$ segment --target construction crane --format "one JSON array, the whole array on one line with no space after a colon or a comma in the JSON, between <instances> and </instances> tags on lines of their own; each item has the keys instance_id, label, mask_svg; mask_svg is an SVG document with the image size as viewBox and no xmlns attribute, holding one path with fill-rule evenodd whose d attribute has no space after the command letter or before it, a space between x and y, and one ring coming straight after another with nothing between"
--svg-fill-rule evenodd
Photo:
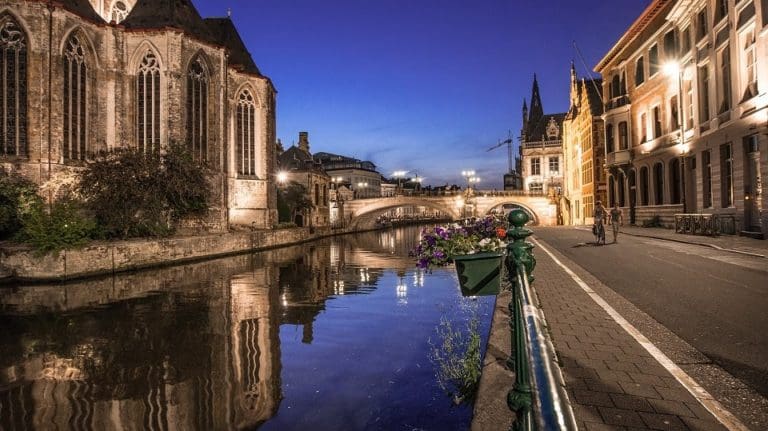
<instances>
[{"instance_id":1,"label":"construction crane","mask_svg":"<svg viewBox=\"0 0 768 431\"><path fill-rule=\"evenodd\" d=\"M507 145L508 161L508 173L512 173L514 168L513 161L513 138L511 132L510 132L507 139L501 141L497 144L487 149L487 153L497 148Z\"/></svg>"}]
</instances>

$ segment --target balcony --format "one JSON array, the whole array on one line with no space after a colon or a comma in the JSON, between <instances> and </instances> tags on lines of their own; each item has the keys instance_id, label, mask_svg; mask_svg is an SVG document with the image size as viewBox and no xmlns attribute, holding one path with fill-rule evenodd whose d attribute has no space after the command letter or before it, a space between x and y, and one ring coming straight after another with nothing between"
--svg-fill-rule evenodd
<instances>
[{"instance_id":1,"label":"balcony","mask_svg":"<svg viewBox=\"0 0 768 431\"><path fill-rule=\"evenodd\" d=\"M620 95L622 96L615 97L609 101L605 105L605 110L606 112L610 110L618 108L629 104L630 102L628 95Z\"/></svg>"},{"instance_id":2,"label":"balcony","mask_svg":"<svg viewBox=\"0 0 768 431\"><path fill-rule=\"evenodd\" d=\"M524 149L550 148L561 147L562 145L562 140L556 139L558 140L548 140L528 142L523 142L522 147Z\"/></svg>"},{"instance_id":3,"label":"balcony","mask_svg":"<svg viewBox=\"0 0 768 431\"><path fill-rule=\"evenodd\" d=\"M606 157L606 166L608 167L625 165L629 164L630 158L630 152L627 148L627 150L620 150L612 153L608 153Z\"/></svg>"}]
</instances>

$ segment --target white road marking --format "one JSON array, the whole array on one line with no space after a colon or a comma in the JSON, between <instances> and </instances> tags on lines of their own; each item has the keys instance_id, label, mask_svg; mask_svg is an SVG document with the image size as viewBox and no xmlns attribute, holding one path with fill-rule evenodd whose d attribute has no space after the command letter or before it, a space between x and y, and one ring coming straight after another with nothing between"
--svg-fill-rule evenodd
<instances>
[{"instance_id":1,"label":"white road marking","mask_svg":"<svg viewBox=\"0 0 768 431\"><path fill-rule=\"evenodd\" d=\"M538 248L542 250L570 276L576 283L584 291L599 305L629 334L684 386L714 417L730 430L745 431L750 431L742 422L726 409L716 400L699 384L677 365L621 315L596 292L589 287L581 278L559 260L554 254L535 239L530 239Z\"/></svg>"}]
</instances>

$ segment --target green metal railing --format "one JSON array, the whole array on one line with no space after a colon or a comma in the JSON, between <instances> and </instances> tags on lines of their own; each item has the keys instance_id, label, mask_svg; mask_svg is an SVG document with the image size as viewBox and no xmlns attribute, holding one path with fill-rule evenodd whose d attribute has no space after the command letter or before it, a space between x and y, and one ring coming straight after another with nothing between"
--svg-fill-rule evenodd
<instances>
[{"instance_id":1,"label":"green metal railing","mask_svg":"<svg viewBox=\"0 0 768 431\"><path fill-rule=\"evenodd\" d=\"M509 357L507 365L515 371L515 382L507 397L507 405L517 415L512 427L514 431L543 430L576 430L577 426L571 406L566 393L561 372L556 360L554 348L545 331L544 318L534 302L533 292L530 285L534 279L532 273L536 264L532 251L533 245L525 241L533 232L523 226L529 221L529 217L523 210L515 209L508 216L510 227L507 233L507 255L505 263L512 291L512 298L509 304L511 340L513 354Z\"/></svg>"}]
</instances>

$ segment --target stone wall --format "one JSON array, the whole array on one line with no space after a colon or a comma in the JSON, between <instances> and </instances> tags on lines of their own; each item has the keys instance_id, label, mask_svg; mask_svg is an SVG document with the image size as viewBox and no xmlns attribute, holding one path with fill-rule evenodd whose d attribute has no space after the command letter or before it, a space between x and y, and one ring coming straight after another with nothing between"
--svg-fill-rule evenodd
<instances>
[{"instance_id":1,"label":"stone wall","mask_svg":"<svg viewBox=\"0 0 768 431\"><path fill-rule=\"evenodd\" d=\"M54 254L38 256L27 247L9 247L0 249L0 279L11 277L21 281L65 280L101 274L106 274L172 264L300 243L331 234L328 229L311 231L308 227L294 229L268 230L251 232L215 234L154 240L139 240L96 243L77 250L67 250Z\"/></svg>"}]
</instances>

